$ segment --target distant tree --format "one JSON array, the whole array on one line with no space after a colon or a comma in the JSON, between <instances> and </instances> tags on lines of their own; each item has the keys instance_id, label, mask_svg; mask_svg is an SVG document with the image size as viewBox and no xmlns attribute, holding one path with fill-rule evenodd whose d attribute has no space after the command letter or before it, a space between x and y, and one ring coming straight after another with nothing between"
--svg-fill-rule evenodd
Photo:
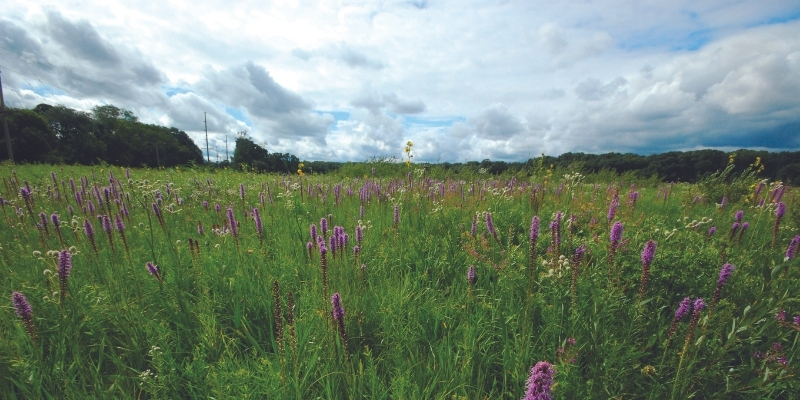
<instances>
[{"instance_id":1,"label":"distant tree","mask_svg":"<svg viewBox=\"0 0 800 400\"><path fill-rule=\"evenodd\" d=\"M40 162L57 163L62 161L57 151L58 139L49 126L46 119L41 115L32 110L18 109L7 109L8 115L8 124L15 162L26 163L35 163ZM5 138L0 134L0 149L6 149ZM2 156L6 156L6 152L2 150Z\"/></svg>"}]
</instances>

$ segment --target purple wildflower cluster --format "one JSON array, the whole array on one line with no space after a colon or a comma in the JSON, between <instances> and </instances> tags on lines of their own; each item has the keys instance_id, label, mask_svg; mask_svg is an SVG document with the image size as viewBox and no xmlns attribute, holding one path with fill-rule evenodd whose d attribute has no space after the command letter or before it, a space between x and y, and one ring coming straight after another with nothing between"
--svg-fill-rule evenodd
<instances>
[{"instance_id":1,"label":"purple wildflower cluster","mask_svg":"<svg viewBox=\"0 0 800 400\"><path fill-rule=\"evenodd\" d=\"M776 364L781 367L788 367L788 363L789 363L781 344L776 342L765 352L755 352L753 355L754 358L767 364Z\"/></svg>"},{"instance_id":2,"label":"purple wildflower cluster","mask_svg":"<svg viewBox=\"0 0 800 400\"><path fill-rule=\"evenodd\" d=\"M551 388L555 371L552 365L545 361L540 361L531 368L529 377L526 384L526 391L524 396L521 400L552 400Z\"/></svg>"},{"instance_id":3,"label":"purple wildflower cluster","mask_svg":"<svg viewBox=\"0 0 800 400\"><path fill-rule=\"evenodd\" d=\"M33 312L31 307L24 295L18 291L14 291L12 294L11 301L17 315L22 319L24 327L31 338L36 338L36 333L35 326L33 322Z\"/></svg>"}]
</instances>

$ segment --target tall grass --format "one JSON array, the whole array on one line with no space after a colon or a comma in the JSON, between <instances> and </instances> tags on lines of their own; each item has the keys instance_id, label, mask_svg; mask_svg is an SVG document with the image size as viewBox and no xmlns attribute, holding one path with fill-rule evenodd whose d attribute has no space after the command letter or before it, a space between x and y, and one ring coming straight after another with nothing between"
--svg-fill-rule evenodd
<instances>
[{"instance_id":1,"label":"tall grass","mask_svg":"<svg viewBox=\"0 0 800 400\"><path fill-rule=\"evenodd\" d=\"M800 325L800 265L785 253L799 226L794 190L781 195L787 211L778 227L774 193L768 190L741 195L741 200L718 207L715 199L695 199L698 186L584 179L580 177L496 178L483 174L467 177L431 176L423 169L388 171L380 164L374 175L369 165L355 177L254 175L230 171L205 172L182 169L128 171L113 167L3 166L0 284L7 302L0 315L0 398L423 398L470 399L523 397L530 368L542 360L554 365L553 398L789 398L800 391L797 362ZM685 298L703 298L709 307L688 312L671 330L679 304ZM24 294L32 309L31 323L14 311L13 292ZM116 226L107 234L97 215L124 221L124 240ZM66 280L59 275L59 254L69 251L72 267ZM530 223L536 215L542 224L535 250L530 248ZM643 272L643 249L649 240L658 245L653 259ZM749 226L742 234L729 232L738 209ZM619 244L611 247L609 235L614 222L625 225ZM719 287L720 271L726 262L736 266L729 278ZM44 224L39 214L60 216L59 227ZM621 202L610 219L608 207L616 192ZM559 222L560 240L554 241L548 223ZM310 224L318 225L320 238L309 237ZM333 313L331 296L335 294L342 308ZM92 241L84 231L86 221L95 229ZM330 224L324 236L319 225L322 217ZM355 243L358 226L363 230L363 242ZM468 267L474 266L474 281L467 280ZM629 201L632 190L639 193L635 204ZM322 242L326 250L323 281Z\"/></svg>"}]
</instances>

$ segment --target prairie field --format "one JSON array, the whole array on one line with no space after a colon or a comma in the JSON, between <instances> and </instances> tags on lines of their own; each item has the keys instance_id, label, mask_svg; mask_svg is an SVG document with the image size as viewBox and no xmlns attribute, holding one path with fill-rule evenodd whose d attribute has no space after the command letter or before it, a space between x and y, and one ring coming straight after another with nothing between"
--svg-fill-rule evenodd
<instances>
[{"instance_id":1,"label":"prairie field","mask_svg":"<svg viewBox=\"0 0 800 400\"><path fill-rule=\"evenodd\" d=\"M553 399L791 399L800 394L800 266L795 258L800 241L800 206L795 188L759 179L755 171L733 178L720 173L694 185L541 169L497 176L479 172L456 175L412 165L364 165L333 175L270 175L200 168L134 169L106 166L2 165L0 240L0 305L0 399L175 398L242 399L533 399L531 370L540 361L552 367L552 384L547 383Z\"/></svg>"}]
</instances>

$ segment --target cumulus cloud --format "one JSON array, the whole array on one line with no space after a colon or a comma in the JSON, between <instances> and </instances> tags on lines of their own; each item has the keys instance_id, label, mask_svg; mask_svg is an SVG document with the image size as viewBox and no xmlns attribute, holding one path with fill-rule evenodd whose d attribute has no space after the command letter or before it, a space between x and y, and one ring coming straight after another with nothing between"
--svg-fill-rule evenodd
<instances>
[{"instance_id":1,"label":"cumulus cloud","mask_svg":"<svg viewBox=\"0 0 800 400\"><path fill-rule=\"evenodd\" d=\"M322 141L327 133L330 125L334 122L333 117L327 114L314 113L312 104L297 94L279 85L263 66L250 62L219 71L209 68L202 79L193 86L204 96L221 101L229 107L240 107L246 110L247 116L259 122L257 135L279 138L297 138L308 137Z\"/></svg>"},{"instance_id":2,"label":"cumulus cloud","mask_svg":"<svg viewBox=\"0 0 800 400\"><path fill-rule=\"evenodd\" d=\"M425 104L420 100L409 100L401 99L394 93L388 93L380 94L373 90L367 89L349 103L355 107L368 109L371 113L378 113L384 109L388 109L389 112L397 114L418 114L424 112L426 108Z\"/></svg>"}]
</instances>

